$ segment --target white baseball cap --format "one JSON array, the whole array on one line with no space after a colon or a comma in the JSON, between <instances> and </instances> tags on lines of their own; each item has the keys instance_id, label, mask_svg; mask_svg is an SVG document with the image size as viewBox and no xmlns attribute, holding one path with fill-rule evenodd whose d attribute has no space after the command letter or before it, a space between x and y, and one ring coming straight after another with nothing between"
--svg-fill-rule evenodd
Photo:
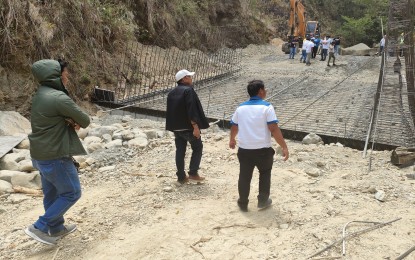
<instances>
[{"instance_id":1,"label":"white baseball cap","mask_svg":"<svg viewBox=\"0 0 415 260\"><path fill-rule=\"evenodd\" d=\"M186 76L192 76L196 73L195 72L191 72L187 70L181 70L177 72L175 76L176 80L177 83L179 81Z\"/></svg>"}]
</instances>

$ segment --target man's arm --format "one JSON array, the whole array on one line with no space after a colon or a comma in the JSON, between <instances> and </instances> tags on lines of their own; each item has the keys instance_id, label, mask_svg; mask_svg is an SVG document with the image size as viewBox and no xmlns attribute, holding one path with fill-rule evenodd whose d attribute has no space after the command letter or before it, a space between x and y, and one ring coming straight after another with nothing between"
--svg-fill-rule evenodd
<instances>
[{"instance_id":1,"label":"man's arm","mask_svg":"<svg viewBox=\"0 0 415 260\"><path fill-rule=\"evenodd\" d=\"M235 139L238 132L238 126L236 125L232 125L230 135L229 147L232 149L234 149L236 145L236 139Z\"/></svg>"},{"instance_id":2,"label":"man's arm","mask_svg":"<svg viewBox=\"0 0 415 260\"><path fill-rule=\"evenodd\" d=\"M76 125L78 125L83 128L85 128L90 124L90 120L89 116L85 112L81 110L77 104L69 97L65 94L61 94L57 99L56 101L56 105L57 109L62 116L72 119Z\"/></svg>"},{"instance_id":3,"label":"man's arm","mask_svg":"<svg viewBox=\"0 0 415 260\"><path fill-rule=\"evenodd\" d=\"M197 123L195 121L191 120L191 122L193 129L193 134L198 140L200 137L200 130Z\"/></svg>"},{"instance_id":4,"label":"man's arm","mask_svg":"<svg viewBox=\"0 0 415 260\"><path fill-rule=\"evenodd\" d=\"M281 146L284 158L284 161L286 161L289 157L288 147L287 146L284 139L278 124L274 123L268 125L268 128L274 138L279 145Z\"/></svg>"}]
</instances>

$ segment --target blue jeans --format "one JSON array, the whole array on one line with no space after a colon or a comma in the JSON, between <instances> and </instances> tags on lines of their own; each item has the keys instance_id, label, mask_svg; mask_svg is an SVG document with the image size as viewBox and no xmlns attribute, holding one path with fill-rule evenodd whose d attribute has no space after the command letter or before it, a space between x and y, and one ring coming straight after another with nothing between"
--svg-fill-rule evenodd
<instances>
[{"instance_id":1,"label":"blue jeans","mask_svg":"<svg viewBox=\"0 0 415 260\"><path fill-rule=\"evenodd\" d=\"M174 132L175 137L176 153L176 158L175 156L177 170L176 174L179 181L183 180L186 176L185 171L185 155L187 146L187 142L189 142L192 148L192 152L189 169L189 175L197 175L197 172L200 166L201 158L202 158L203 144L201 138L197 138L193 135L193 131L189 130L190 131L180 131Z\"/></svg>"},{"instance_id":2,"label":"blue jeans","mask_svg":"<svg viewBox=\"0 0 415 260\"><path fill-rule=\"evenodd\" d=\"M43 192L44 196L43 203L45 211L44 215L39 217L34 226L43 232L53 234L58 232L64 229L64 215L76 202L81 196L81 188L77 170L71 158L64 158L49 160L36 160L32 159L33 166L40 171Z\"/></svg>"},{"instance_id":3,"label":"blue jeans","mask_svg":"<svg viewBox=\"0 0 415 260\"><path fill-rule=\"evenodd\" d=\"M289 58L292 59L290 58L294 59L295 54L296 50L295 46L294 48L292 47L291 46L290 51Z\"/></svg>"},{"instance_id":4,"label":"blue jeans","mask_svg":"<svg viewBox=\"0 0 415 260\"><path fill-rule=\"evenodd\" d=\"M322 49L321 56L321 60L324 61L325 61L328 53L328 49Z\"/></svg>"},{"instance_id":5,"label":"blue jeans","mask_svg":"<svg viewBox=\"0 0 415 260\"><path fill-rule=\"evenodd\" d=\"M306 55L306 50L302 50L301 58L300 59L300 63L302 60L304 64L306 62L306 58L307 54Z\"/></svg>"},{"instance_id":6,"label":"blue jeans","mask_svg":"<svg viewBox=\"0 0 415 260\"><path fill-rule=\"evenodd\" d=\"M335 55L339 55L339 46L341 45L335 45L334 48L334 53Z\"/></svg>"}]
</instances>

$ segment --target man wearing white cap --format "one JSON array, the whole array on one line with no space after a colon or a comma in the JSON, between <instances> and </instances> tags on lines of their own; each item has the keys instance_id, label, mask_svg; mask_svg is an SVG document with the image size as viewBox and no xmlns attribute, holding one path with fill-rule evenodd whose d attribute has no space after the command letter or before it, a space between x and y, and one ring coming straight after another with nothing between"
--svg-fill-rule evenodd
<instances>
[{"instance_id":1,"label":"man wearing white cap","mask_svg":"<svg viewBox=\"0 0 415 260\"><path fill-rule=\"evenodd\" d=\"M209 124L205 115L200 101L196 93L193 88L192 76L196 73L185 70L181 70L175 74L177 85L173 90L169 92L167 99L166 122L166 130L174 132L175 137L176 153L175 159L177 170L176 174L178 178L178 182L182 184L189 182L189 180L199 182L204 180L206 178L199 176L198 171L202 156L203 146L200 129L207 129ZM192 150L192 154L188 173L189 177L185 174L185 154L188 141L190 143Z\"/></svg>"}]
</instances>

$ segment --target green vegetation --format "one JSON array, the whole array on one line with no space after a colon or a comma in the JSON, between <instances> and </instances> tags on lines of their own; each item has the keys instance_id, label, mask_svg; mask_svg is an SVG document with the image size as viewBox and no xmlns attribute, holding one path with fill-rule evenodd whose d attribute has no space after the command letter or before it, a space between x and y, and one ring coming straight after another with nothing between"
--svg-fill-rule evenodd
<instances>
[{"instance_id":1,"label":"green vegetation","mask_svg":"<svg viewBox=\"0 0 415 260\"><path fill-rule=\"evenodd\" d=\"M387 23L389 4L389 0L333 0L329 1L317 0L307 0L307 8L311 11L310 14L313 17L318 17L323 24L323 33L330 33L332 36L337 35L343 38L342 45L349 46L362 42L370 46L378 42L382 37L381 18L383 21L383 25Z\"/></svg>"}]
</instances>

